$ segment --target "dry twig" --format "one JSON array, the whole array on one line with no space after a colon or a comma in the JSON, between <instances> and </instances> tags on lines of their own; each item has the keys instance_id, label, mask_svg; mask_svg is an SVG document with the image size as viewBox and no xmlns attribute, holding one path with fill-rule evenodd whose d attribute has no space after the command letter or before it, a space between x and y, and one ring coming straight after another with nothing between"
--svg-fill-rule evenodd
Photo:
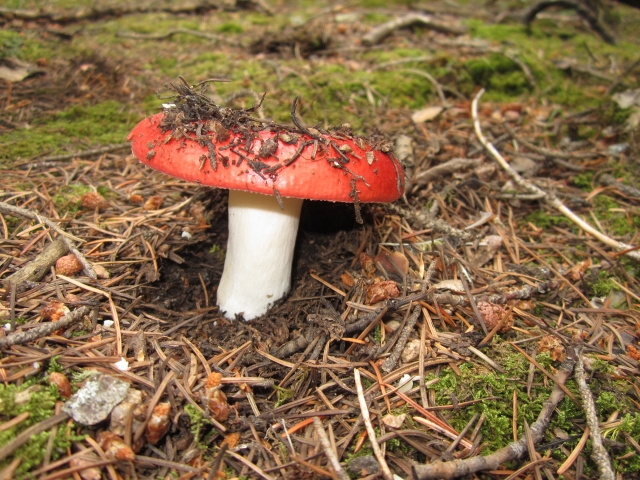
<instances>
[{"instance_id":1,"label":"dry twig","mask_svg":"<svg viewBox=\"0 0 640 480\"><path fill-rule=\"evenodd\" d=\"M355 368L354 371L354 376L358 397L362 417L367 431L371 447L382 471L382 475L385 480L393 480L393 476L387 464L376 438L375 432L370 418L366 400L364 396L363 388L361 382L359 369Z\"/></svg>"},{"instance_id":2,"label":"dry twig","mask_svg":"<svg viewBox=\"0 0 640 480\"><path fill-rule=\"evenodd\" d=\"M582 353L580 353L577 360L575 367L574 375L582 401L583 408L586 416L587 423L589 427L592 444L592 452L591 457L597 465L600 480L614 480L616 477L611 465L611 461L607 452L603 445L596 406L593 397L586 380Z\"/></svg>"},{"instance_id":3,"label":"dry twig","mask_svg":"<svg viewBox=\"0 0 640 480\"><path fill-rule=\"evenodd\" d=\"M5 214L23 217L36 221L46 225L60 235L60 236L67 245L70 252L74 254L82 264L84 273L90 278L96 280L97 276L91 264L77 248L71 240L84 241L67 233L54 222L48 218L30 210L8 204L4 202L0 202L0 212Z\"/></svg>"},{"instance_id":4,"label":"dry twig","mask_svg":"<svg viewBox=\"0 0 640 480\"><path fill-rule=\"evenodd\" d=\"M350 477L343 469L335 452L332 447L328 437L320 420L317 416L313 418L314 427L320 441L320 443L336 474L339 480L348 480Z\"/></svg>"},{"instance_id":5,"label":"dry twig","mask_svg":"<svg viewBox=\"0 0 640 480\"><path fill-rule=\"evenodd\" d=\"M13 345L21 345L45 336L49 335L54 332L65 328L73 323L78 321L89 312L89 308L85 306L69 313L56 322L52 322L44 323L27 331L14 333L0 339L0 349L9 347Z\"/></svg>"},{"instance_id":6,"label":"dry twig","mask_svg":"<svg viewBox=\"0 0 640 480\"><path fill-rule=\"evenodd\" d=\"M487 141L482 132L478 115L478 103L485 89L481 89L476 95L472 103L472 113L474 128L477 137L482 144L512 179L516 184L530 193L540 195L545 198L546 202L551 206L562 213L582 229L599 240L603 243L625 254L636 261L640 261L640 254L635 247L615 240L603 234L594 228L582 219L566 206L551 192L545 192L522 177L512 168L504 158L491 143Z\"/></svg>"},{"instance_id":7,"label":"dry twig","mask_svg":"<svg viewBox=\"0 0 640 480\"><path fill-rule=\"evenodd\" d=\"M446 33L457 35L463 35L467 30L458 26L447 25L432 18L431 16L422 14L410 14L392 20L376 27L362 37L362 43L366 45L376 45L395 30L415 25L418 25Z\"/></svg>"},{"instance_id":8,"label":"dry twig","mask_svg":"<svg viewBox=\"0 0 640 480\"><path fill-rule=\"evenodd\" d=\"M487 456L477 456L466 459L447 462L438 461L428 465L414 466L413 471L414 478L418 480L451 479L473 474L485 470L495 470L503 463L522 458L527 452L527 440L524 434L517 442L513 442L506 446ZM575 362L575 352L568 354L555 378L556 383L549 397L544 403L541 411L536 420L531 426L531 439L536 443L542 439L551 417L556 407L564 397L564 392L561 388L572 373Z\"/></svg>"}]
</instances>

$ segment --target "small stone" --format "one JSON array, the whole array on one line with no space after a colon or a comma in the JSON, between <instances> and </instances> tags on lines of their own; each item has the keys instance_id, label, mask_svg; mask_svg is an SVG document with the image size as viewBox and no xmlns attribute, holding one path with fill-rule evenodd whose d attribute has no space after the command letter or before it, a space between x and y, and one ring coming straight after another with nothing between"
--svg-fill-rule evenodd
<instances>
[{"instance_id":1,"label":"small stone","mask_svg":"<svg viewBox=\"0 0 640 480\"><path fill-rule=\"evenodd\" d=\"M381 471L379 464L373 455L368 455L366 456L358 457L352 460L349 464L349 471L353 474L361 477L379 474Z\"/></svg>"},{"instance_id":2,"label":"small stone","mask_svg":"<svg viewBox=\"0 0 640 480\"><path fill-rule=\"evenodd\" d=\"M519 112L514 110L508 110L504 112L503 116L505 121L512 122L519 120L521 116Z\"/></svg>"},{"instance_id":3,"label":"small stone","mask_svg":"<svg viewBox=\"0 0 640 480\"><path fill-rule=\"evenodd\" d=\"M417 124L433 120L443 111L443 107L437 106L432 106L419 110L415 111L412 115L412 121Z\"/></svg>"},{"instance_id":4,"label":"small stone","mask_svg":"<svg viewBox=\"0 0 640 480\"><path fill-rule=\"evenodd\" d=\"M383 423L388 426L396 429L401 427L405 420L407 415L405 413L397 415L388 414L382 418Z\"/></svg>"},{"instance_id":5,"label":"small stone","mask_svg":"<svg viewBox=\"0 0 640 480\"><path fill-rule=\"evenodd\" d=\"M88 380L83 387L68 400L63 407L63 411L71 416L75 421L84 425L94 425L106 419L116 405L122 401L126 396L129 387L128 383L109 375L99 375Z\"/></svg>"},{"instance_id":6,"label":"small stone","mask_svg":"<svg viewBox=\"0 0 640 480\"><path fill-rule=\"evenodd\" d=\"M385 326L393 332L399 328L401 324L402 323L396 320L391 320L387 322L386 321Z\"/></svg>"},{"instance_id":7,"label":"small stone","mask_svg":"<svg viewBox=\"0 0 640 480\"><path fill-rule=\"evenodd\" d=\"M146 417L146 408L142 405L143 401L143 395L141 391L131 387L127 392L126 397L117 405L113 409L111 413L109 430L115 434L120 436L124 436L128 415L132 415L133 429L134 431L138 429Z\"/></svg>"},{"instance_id":8,"label":"small stone","mask_svg":"<svg viewBox=\"0 0 640 480\"><path fill-rule=\"evenodd\" d=\"M412 362L418 359L420 350L421 343L419 339L411 339L406 345L401 355L401 360L404 364Z\"/></svg>"},{"instance_id":9,"label":"small stone","mask_svg":"<svg viewBox=\"0 0 640 480\"><path fill-rule=\"evenodd\" d=\"M101 265L93 264L92 266L97 277L102 279L106 279L110 278L110 274L108 270L106 270L106 268Z\"/></svg>"}]
</instances>

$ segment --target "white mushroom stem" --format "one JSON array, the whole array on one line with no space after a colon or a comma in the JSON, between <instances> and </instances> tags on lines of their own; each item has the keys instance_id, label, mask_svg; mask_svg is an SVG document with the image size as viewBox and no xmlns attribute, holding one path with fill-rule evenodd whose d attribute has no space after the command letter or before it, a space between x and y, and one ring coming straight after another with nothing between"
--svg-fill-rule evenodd
<instances>
[{"instance_id":1,"label":"white mushroom stem","mask_svg":"<svg viewBox=\"0 0 640 480\"><path fill-rule=\"evenodd\" d=\"M242 312L244 320L250 320L264 314L273 303L283 297L290 290L293 255L303 199L282 198L283 211L276 199L270 196L234 190L230 190L228 207L229 217L229 234L224 268L217 294L217 303L227 319L233 319Z\"/></svg>"}]
</instances>

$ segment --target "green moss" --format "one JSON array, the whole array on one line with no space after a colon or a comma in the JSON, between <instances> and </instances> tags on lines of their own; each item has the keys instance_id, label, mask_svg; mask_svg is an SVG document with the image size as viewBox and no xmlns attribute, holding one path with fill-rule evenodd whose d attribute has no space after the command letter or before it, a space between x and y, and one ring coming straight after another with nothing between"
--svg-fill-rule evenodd
<instances>
[{"instance_id":1,"label":"green moss","mask_svg":"<svg viewBox=\"0 0 640 480\"><path fill-rule=\"evenodd\" d=\"M347 466L348 467L354 459L366 456L370 456L373 455L373 452L369 446L364 446L358 450L355 454L353 451L354 447L352 443L352 445L346 453L345 451L344 461Z\"/></svg>"},{"instance_id":2,"label":"green moss","mask_svg":"<svg viewBox=\"0 0 640 480\"><path fill-rule=\"evenodd\" d=\"M109 198L114 196L114 194L107 186L103 185L99 185L96 189L97 193L98 193L105 198Z\"/></svg>"},{"instance_id":3,"label":"green moss","mask_svg":"<svg viewBox=\"0 0 640 480\"><path fill-rule=\"evenodd\" d=\"M7 57L16 57L20 56L20 50L24 43L23 38L16 32L9 30L0 30L0 59Z\"/></svg>"},{"instance_id":4,"label":"green moss","mask_svg":"<svg viewBox=\"0 0 640 480\"><path fill-rule=\"evenodd\" d=\"M517 96L530 91L530 86L522 70L517 63L503 55L498 53L493 53L484 57L470 60L465 63L465 67L474 86L478 85L486 88L488 92L498 92L507 96Z\"/></svg>"},{"instance_id":5,"label":"green moss","mask_svg":"<svg viewBox=\"0 0 640 480\"><path fill-rule=\"evenodd\" d=\"M546 229L552 226L566 225L570 222L563 216L557 216L551 215L541 209L530 214L525 217L525 221L533 224L542 229Z\"/></svg>"},{"instance_id":6,"label":"green moss","mask_svg":"<svg viewBox=\"0 0 640 480\"><path fill-rule=\"evenodd\" d=\"M275 405L275 409L276 408L282 405L292 398L293 398L294 394L295 393L293 389L288 389L277 386L274 386L275 390L276 388L277 400Z\"/></svg>"},{"instance_id":7,"label":"green moss","mask_svg":"<svg viewBox=\"0 0 640 480\"><path fill-rule=\"evenodd\" d=\"M600 271L596 281L590 281L588 277L586 277L586 281L587 285L591 290L595 296L601 297L605 297L609 295L610 291L617 288L615 284L609 276L608 272L604 271Z\"/></svg>"},{"instance_id":8,"label":"green moss","mask_svg":"<svg viewBox=\"0 0 640 480\"><path fill-rule=\"evenodd\" d=\"M52 199L57 211L61 213L65 211L74 214L81 208L81 196L91 191L91 187L81 184L72 184L67 186L62 186L57 193L53 195Z\"/></svg>"},{"instance_id":9,"label":"green moss","mask_svg":"<svg viewBox=\"0 0 640 480\"><path fill-rule=\"evenodd\" d=\"M602 430L602 437L624 442L624 436L628 436L637 441L640 440L640 414L636 413L630 414L625 414L621 419L612 426L607 427ZM640 457L626 441L627 446L623 452L617 452L613 459L613 463L615 470L627 475L623 478L635 478L640 471ZM635 455L628 455L633 452Z\"/></svg>"},{"instance_id":10,"label":"green moss","mask_svg":"<svg viewBox=\"0 0 640 480\"><path fill-rule=\"evenodd\" d=\"M511 400L515 391L517 396L518 408L517 414L518 436L522 434L522 428L525 420L531 425L536 419L542 407L543 402L547 399L553 387L552 383L545 384L543 375L536 369L530 397L527 395L525 386L530 364L523 356L510 350L505 345L493 343L491 357L505 369L505 374L497 373L481 365L475 365L468 363L460 365L460 376L449 370L441 372L436 383L431 388L436 392L436 404L442 405L451 403L451 396L455 395L459 402L475 399L486 399L462 410L443 413L451 425L459 431L464 427L475 413L484 413L487 418L481 430L483 441L487 442L490 452L502 447L511 441L513 435L512 428L512 405ZM626 384L611 382L611 376L597 369L590 384L598 403L599 410L603 417L616 410L626 413L632 408L626 397L630 387ZM551 422L550 433L556 426L571 434L579 434L575 427L575 419L584 419L583 408L576 406L570 398L566 398L558 405ZM550 371L558 364L552 360L547 352L536 355L536 361ZM567 384L567 388L578 397L577 387L571 379ZM427 381L436 379L435 375L428 375Z\"/></svg>"},{"instance_id":11,"label":"green moss","mask_svg":"<svg viewBox=\"0 0 640 480\"><path fill-rule=\"evenodd\" d=\"M625 108L627 109L620 108L616 102L606 102L599 108L599 113L600 123L606 126L611 125L615 125L619 126L624 124L632 114L634 110L633 108Z\"/></svg>"},{"instance_id":12,"label":"green moss","mask_svg":"<svg viewBox=\"0 0 640 480\"><path fill-rule=\"evenodd\" d=\"M53 356L49 361L49 365L47 371L48 373L61 372L65 369L58 363L59 356Z\"/></svg>"},{"instance_id":13,"label":"green moss","mask_svg":"<svg viewBox=\"0 0 640 480\"><path fill-rule=\"evenodd\" d=\"M191 404L187 404L184 408L185 412L189 415L191 423L190 430L193 435L193 442L197 445L203 450L206 450L207 445L202 442L202 432L204 427L212 424L208 419L204 417L201 411Z\"/></svg>"},{"instance_id":14,"label":"green moss","mask_svg":"<svg viewBox=\"0 0 640 480\"><path fill-rule=\"evenodd\" d=\"M124 142L136 119L126 112L124 107L121 103L114 101L106 101L95 105L87 106L73 106L61 112L50 118L42 118L34 121L31 129L19 129L0 135L0 165L5 162L34 157L38 155L59 153L65 149L87 149L87 144L94 145L100 145Z\"/></svg>"},{"instance_id":15,"label":"green moss","mask_svg":"<svg viewBox=\"0 0 640 480\"><path fill-rule=\"evenodd\" d=\"M29 412L29 417L10 429L0 432L0 446L4 446L13 440L21 432L53 415L55 402L60 399L56 386L40 386L34 379L20 386L0 384L0 421L4 423L25 412ZM17 450L13 456L23 458L16 473L16 478L24 478L27 473L42 462L50 433L46 431L31 437L28 442ZM59 427L53 444L52 459L54 460L65 454L72 441L78 439L63 427ZM25 402L16 403L16 394L29 399ZM0 468L6 467L13 458L9 458L0 463Z\"/></svg>"},{"instance_id":16,"label":"green moss","mask_svg":"<svg viewBox=\"0 0 640 480\"><path fill-rule=\"evenodd\" d=\"M585 172L576 175L573 179L573 184L577 187L583 190L588 192L592 190L594 172Z\"/></svg>"},{"instance_id":17,"label":"green moss","mask_svg":"<svg viewBox=\"0 0 640 480\"><path fill-rule=\"evenodd\" d=\"M616 236L622 236L635 233L636 229L640 227L640 216L636 215L627 215L626 210L622 208L616 201L605 195L598 195L593 201L596 216L600 222Z\"/></svg>"},{"instance_id":18,"label":"green moss","mask_svg":"<svg viewBox=\"0 0 640 480\"><path fill-rule=\"evenodd\" d=\"M239 24L235 22L226 22L216 28L216 31L220 33L233 33L237 34L242 33L244 32L244 28Z\"/></svg>"},{"instance_id":19,"label":"green moss","mask_svg":"<svg viewBox=\"0 0 640 480\"><path fill-rule=\"evenodd\" d=\"M378 345L380 345L382 340L381 329L380 325L377 325L374 330L373 336L374 338L375 343Z\"/></svg>"}]
</instances>

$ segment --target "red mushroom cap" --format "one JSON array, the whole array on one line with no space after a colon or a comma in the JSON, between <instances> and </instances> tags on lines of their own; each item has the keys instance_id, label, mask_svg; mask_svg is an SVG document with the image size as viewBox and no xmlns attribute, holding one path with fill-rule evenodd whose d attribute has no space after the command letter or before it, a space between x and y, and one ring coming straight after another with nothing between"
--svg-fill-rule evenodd
<instances>
[{"instance_id":1,"label":"red mushroom cap","mask_svg":"<svg viewBox=\"0 0 640 480\"><path fill-rule=\"evenodd\" d=\"M171 131L162 132L160 125L164 114L160 113L141 121L129 135L134 155L142 162L154 169L181 179L205 185L271 195L275 193L284 197L347 202L389 202L400 197L404 191L404 178L401 166L395 157L366 144L361 138L348 135L319 133L315 136L288 130L266 129L248 135L244 130L227 130L211 122L203 122L199 142L192 133L177 140Z\"/></svg>"}]
</instances>

